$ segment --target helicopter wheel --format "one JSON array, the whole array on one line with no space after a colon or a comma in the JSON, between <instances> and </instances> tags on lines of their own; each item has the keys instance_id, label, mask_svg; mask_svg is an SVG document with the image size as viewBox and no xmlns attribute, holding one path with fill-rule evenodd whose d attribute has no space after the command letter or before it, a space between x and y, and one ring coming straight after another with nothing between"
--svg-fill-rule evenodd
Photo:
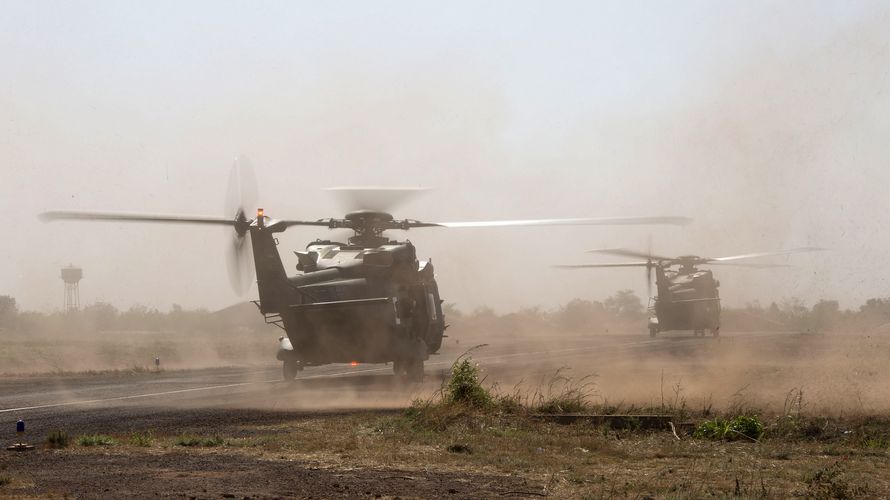
<instances>
[{"instance_id":1,"label":"helicopter wheel","mask_svg":"<svg viewBox=\"0 0 890 500\"><path fill-rule=\"evenodd\" d=\"M651 326L649 328L649 334L651 338L655 338L658 332L658 331L657 327Z\"/></svg>"},{"instance_id":2,"label":"helicopter wheel","mask_svg":"<svg viewBox=\"0 0 890 500\"><path fill-rule=\"evenodd\" d=\"M419 382L423 380L424 372L424 359L417 358L408 362L405 370L408 380L415 382Z\"/></svg>"},{"instance_id":3,"label":"helicopter wheel","mask_svg":"<svg viewBox=\"0 0 890 500\"><path fill-rule=\"evenodd\" d=\"M285 381L291 381L295 379L299 371L299 364L294 361L287 361L287 360L283 362L283 377Z\"/></svg>"},{"instance_id":4,"label":"helicopter wheel","mask_svg":"<svg viewBox=\"0 0 890 500\"><path fill-rule=\"evenodd\" d=\"M403 363L397 360L393 361L392 365L393 369L393 373L397 376L404 375L405 372Z\"/></svg>"},{"instance_id":5,"label":"helicopter wheel","mask_svg":"<svg viewBox=\"0 0 890 500\"><path fill-rule=\"evenodd\" d=\"M393 372L398 377L404 377L407 381L418 382L423 380L424 372L424 358L426 357L427 347L425 341L419 340L414 343L413 348L409 350L405 357L393 361Z\"/></svg>"}]
</instances>

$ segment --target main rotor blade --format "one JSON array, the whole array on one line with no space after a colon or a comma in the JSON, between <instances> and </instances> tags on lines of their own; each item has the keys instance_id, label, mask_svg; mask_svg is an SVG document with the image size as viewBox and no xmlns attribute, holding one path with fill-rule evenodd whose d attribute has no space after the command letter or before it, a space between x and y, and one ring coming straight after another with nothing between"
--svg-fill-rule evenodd
<instances>
[{"instance_id":1,"label":"main rotor blade","mask_svg":"<svg viewBox=\"0 0 890 500\"><path fill-rule=\"evenodd\" d=\"M557 268L570 269L593 268L601 268L624 267L646 267L649 263L645 262L616 263L614 264L588 264L566 265L557 265L551 266Z\"/></svg>"},{"instance_id":2,"label":"main rotor blade","mask_svg":"<svg viewBox=\"0 0 890 500\"><path fill-rule=\"evenodd\" d=\"M230 218L210 216L200 216L165 214L149 214L114 212L72 211L62 210L44 212L38 216L44 222L60 220L112 221L125 222L183 223L192 224L235 225L236 221Z\"/></svg>"},{"instance_id":3,"label":"main rotor blade","mask_svg":"<svg viewBox=\"0 0 890 500\"><path fill-rule=\"evenodd\" d=\"M632 250L620 248L614 249L596 249L587 251L590 253L594 253L628 257L650 259L656 261L674 260L672 257L668 257Z\"/></svg>"},{"instance_id":4,"label":"main rotor blade","mask_svg":"<svg viewBox=\"0 0 890 500\"><path fill-rule=\"evenodd\" d=\"M713 266L713 265L726 266L743 267L750 268L783 268L792 267L791 265L785 264L774 264L764 263L762 264L754 263L728 262L714 261L706 262L702 265Z\"/></svg>"},{"instance_id":5,"label":"main rotor blade","mask_svg":"<svg viewBox=\"0 0 890 500\"><path fill-rule=\"evenodd\" d=\"M768 252L751 253L732 256L702 259L705 260L715 262L725 262L739 260L762 257L784 255L807 252L823 251L827 249L816 247L800 247L787 250Z\"/></svg>"},{"instance_id":6,"label":"main rotor blade","mask_svg":"<svg viewBox=\"0 0 890 500\"><path fill-rule=\"evenodd\" d=\"M669 216L643 217L611 217L589 218L546 219L528 220L504 220L457 222L423 223L427 226L437 226L453 228L498 227L533 226L584 225L661 225L665 224L676 225L685 225L690 223L692 219L685 217ZM420 224L413 227L424 227Z\"/></svg>"}]
</instances>

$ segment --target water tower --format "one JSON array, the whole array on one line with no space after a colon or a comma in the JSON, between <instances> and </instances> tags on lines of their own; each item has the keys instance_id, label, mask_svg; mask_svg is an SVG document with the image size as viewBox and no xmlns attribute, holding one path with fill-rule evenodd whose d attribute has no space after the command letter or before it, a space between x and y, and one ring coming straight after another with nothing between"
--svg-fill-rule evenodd
<instances>
[{"instance_id":1,"label":"water tower","mask_svg":"<svg viewBox=\"0 0 890 500\"><path fill-rule=\"evenodd\" d=\"M70 265L61 269L61 277L64 282L64 311L69 312L78 310L80 306L79 287L79 281L83 278L83 273L81 268Z\"/></svg>"}]
</instances>

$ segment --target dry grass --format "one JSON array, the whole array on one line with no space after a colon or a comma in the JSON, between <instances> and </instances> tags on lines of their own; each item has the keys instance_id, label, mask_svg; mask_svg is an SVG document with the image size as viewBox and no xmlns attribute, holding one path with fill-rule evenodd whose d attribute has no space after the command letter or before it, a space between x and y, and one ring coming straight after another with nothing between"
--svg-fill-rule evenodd
<instances>
[{"instance_id":1,"label":"dry grass","mask_svg":"<svg viewBox=\"0 0 890 500\"><path fill-rule=\"evenodd\" d=\"M423 427L406 414L369 412L330 416L302 416L284 424L245 428L250 437L157 436L152 447L185 453L223 453L299 461L330 469L378 468L382 465L407 471L436 470L463 473L475 472L522 476L547 486L537 493L561 498L658 497L683 498L718 497L761 498L800 496L815 498L849 498L890 494L890 479L884 472L890 468L890 452L883 443L890 428L887 420L851 419L830 421L832 428L843 429L838 433L829 432L815 438L803 433L766 434L759 442L698 440L682 432L678 441L670 431L617 430L583 423L564 425L541 421L522 415L479 412L466 412L442 428ZM114 436L120 444L114 453L152 453L139 446L128 444L124 436ZM80 448L70 453L104 453L91 448ZM767 420L771 427L781 416Z\"/></svg>"}]
</instances>

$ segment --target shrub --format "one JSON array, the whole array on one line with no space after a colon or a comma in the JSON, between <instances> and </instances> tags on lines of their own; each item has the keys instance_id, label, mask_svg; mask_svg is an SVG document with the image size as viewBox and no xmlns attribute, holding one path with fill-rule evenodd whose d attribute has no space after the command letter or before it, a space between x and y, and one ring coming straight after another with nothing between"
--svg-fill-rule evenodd
<instances>
[{"instance_id":1,"label":"shrub","mask_svg":"<svg viewBox=\"0 0 890 500\"><path fill-rule=\"evenodd\" d=\"M154 442L154 437L152 431L146 431L142 432L133 432L130 437L130 444L135 446L144 447L150 447Z\"/></svg>"},{"instance_id":2,"label":"shrub","mask_svg":"<svg viewBox=\"0 0 890 500\"><path fill-rule=\"evenodd\" d=\"M205 438L193 435L184 434L177 437L175 444L188 447L213 447L223 445L224 441L218 437L213 437Z\"/></svg>"},{"instance_id":3,"label":"shrub","mask_svg":"<svg viewBox=\"0 0 890 500\"><path fill-rule=\"evenodd\" d=\"M493 398L490 392L482 386L478 365L472 363L470 359L466 358L455 363L452 367L451 376L445 388L445 398L448 402L464 404L474 407L487 407L492 405Z\"/></svg>"},{"instance_id":4,"label":"shrub","mask_svg":"<svg viewBox=\"0 0 890 500\"><path fill-rule=\"evenodd\" d=\"M756 416L739 416L731 420L729 430L733 435L754 440L759 440L764 431L764 426Z\"/></svg>"},{"instance_id":5,"label":"shrub","mask_svg":"<svg viewBox=\"0 0 890 500\"><path fill-rule=\"evenodd\" d=\"M701 423L694 432L694 437L699 438L731 441L741 439L748 439L756 441L762 436L764 429L763 425L756 416L738 416L730 420L726 420L719 417L712 420L707 420Z\"/></svg>"},{"instance_id":6,"label":"shrub","mask_svg":"<svg viewBox=\"0 0 890 500\"><path fill-rule=\"evenodd\" d=\"M51 432L46 439L46 445L50 448L66 448L69 444L69 437L67 433L59 430Z\"/></svg>"},{"instance_id":7,"label":"shrub","mask_svg":"<svg viewBox=\"0 0 890 500\"><path fill-rule=\"evenodd\" d=\"M467 445L456 443L458 444L452 444L447 447L447 451L453 453L458 453L473 454L472 449Z\"/></svg>"},{"instance_id":8,"label":"shrub","mask_svg":"<svg viewBox=\"0 0 890 500\"><path fill-rule=\"evenodd\" d=\"M88 446L86 447L97 446L110 446L116 444L116 440L109 436L100 434L94 434L92 435L83 435L78 438L78 444L82 446Z\"/></svg>"}]
</instances>

